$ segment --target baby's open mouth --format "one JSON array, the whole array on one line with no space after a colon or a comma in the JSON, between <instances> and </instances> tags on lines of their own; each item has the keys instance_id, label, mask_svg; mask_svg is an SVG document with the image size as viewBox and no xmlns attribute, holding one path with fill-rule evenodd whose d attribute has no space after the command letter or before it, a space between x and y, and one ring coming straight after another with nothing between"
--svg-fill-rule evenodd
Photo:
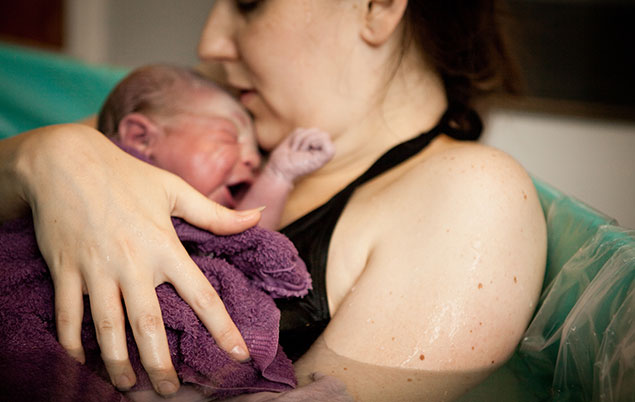
<instances>
[{"instance_id":1,"label":"baby's open mouth","mask_svg":"<svg viewBox=\"0 0 635 402\"><path fill-rule=\"evenodd\" d=\"M233 198L237 203L241 201L250 187L251 183L244 181L246 182L241 182L227 186L228 189Z\"/></svg>"}]
</instances>

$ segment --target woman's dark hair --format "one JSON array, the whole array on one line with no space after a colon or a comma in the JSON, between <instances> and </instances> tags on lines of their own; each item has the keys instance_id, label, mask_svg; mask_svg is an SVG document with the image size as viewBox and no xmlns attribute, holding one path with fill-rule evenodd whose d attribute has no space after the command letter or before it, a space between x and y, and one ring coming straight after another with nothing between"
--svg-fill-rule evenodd
<instances>
[{"instance_id":1,"label":"woman's dark hair","mask_svg":"<svg viewBox=\"0 0 635 402\"><path fill-rule=\"evenodd\" d=\"M404 16L406 34L404 40L413 42L441 76L444 83L449 102L455 109L468 111L473 105L474 99L482 95L498 91L516 93L520 90L518 70L509 48L508 38L505 31L504 18L509 17L501 2L496 0L410 0ZM461 125L462 116L457 116L457 123Z\"/></svg>"}]
</instances>

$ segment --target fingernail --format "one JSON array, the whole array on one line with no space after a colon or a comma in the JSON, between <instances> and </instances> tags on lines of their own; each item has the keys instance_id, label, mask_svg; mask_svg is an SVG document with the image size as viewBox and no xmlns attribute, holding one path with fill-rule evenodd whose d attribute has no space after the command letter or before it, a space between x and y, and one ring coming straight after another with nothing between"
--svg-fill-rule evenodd
<instances>
[{"instance_id":1,"label":"fingernail","mask_svg":"<svg viewBox=\"0 0 635 402\"><path fill-rule=\"evenodd\" d=\"M230 354L232 357L242 363L250 361L251 359L248 352L245 348L242 347L238 345L231 349Z\"/></svg>"},{"instance_id":2,"label":"fingernail","mask_svg":"<svg viewBox=\"0 0 635 402\"><path fill-rule=\"evenodd\" d=\"M158 392L163 395L169 395L174 394L177 390L177 389L176 385L169 381L161 381L158 386Z\"/></svg>"},{"instance_id":3,"label":"fingernail","mask_svg":"<svg viewBox=\"0 0 635 402\"><path fill-rule=\"evenodd\" d=\"M237 211L237 214L239 218L239 220L244 220L252 218L256 213L261 213L266 207L267 206L262 206L257 208L246 210L241 211Z\"/></svg>"},{"instance_id":4,"label":"fingernail","mask_svg":"<svg viewBox=\"0 0 635 402\"><path fill-rule=\"evenodd\" d=\"M267 207L265 206L264 205L259 207L247 210L239 211L237 212L241 215L251 215L257 212L261 212Z\"/></svg>"},{"instance_id":5,"label":"fingernail","mask_svg":"<svg viewBox=\"0 0 635 402\"><path fill-rule=\"evenodd\" d=\"M122 391L126 391L130 389L133 385L131 379L127 375L123 374L122 374L117 377L116 382L115 384L118 389Z\"/></svg>"},{"instance_id":6,"label":"fingernail","mask_svg":"<svg viewBox=\"0 0 635 402\"><path fill-rule=\"evenodd\" d=\"M69 350L68 353L76 360L80 363L84 365L86 361L85 356L83 349L78 349L80 350Z\"/></svg>"}]
</instances>

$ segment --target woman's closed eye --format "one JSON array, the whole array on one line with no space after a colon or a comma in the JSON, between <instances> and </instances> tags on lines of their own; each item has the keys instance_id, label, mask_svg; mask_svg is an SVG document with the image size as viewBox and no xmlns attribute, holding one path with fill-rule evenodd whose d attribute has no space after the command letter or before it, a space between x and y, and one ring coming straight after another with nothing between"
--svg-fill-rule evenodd
<instances>
[{"instance_id":1,"label":"woman's closed eye","mask_svg":"<svg viewBox=\"0 0 635 402\"><path fill-rule=\"evenodd\" d=\"M237 9L242 13L246 14L253 11L257 9L258 7L264 0L236 0Z\"/></svg>"}]
</instances>

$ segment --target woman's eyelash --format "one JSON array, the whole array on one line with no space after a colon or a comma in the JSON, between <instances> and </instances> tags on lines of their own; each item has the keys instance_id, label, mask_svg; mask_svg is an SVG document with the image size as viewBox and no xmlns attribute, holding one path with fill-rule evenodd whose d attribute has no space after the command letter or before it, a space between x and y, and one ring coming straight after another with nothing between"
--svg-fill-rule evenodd
<instances>
[{"instance_id":1,"label":"woman's eyelash","mask_svg":"<svg viewBox=\"0 0 635 402\"><path fill-rule=\"evenodd\" d=\"M254 10L258 7L262 0L237 0L237 7L239 11L243 13L247 13Z\"/></svg>"}]
</instances>

